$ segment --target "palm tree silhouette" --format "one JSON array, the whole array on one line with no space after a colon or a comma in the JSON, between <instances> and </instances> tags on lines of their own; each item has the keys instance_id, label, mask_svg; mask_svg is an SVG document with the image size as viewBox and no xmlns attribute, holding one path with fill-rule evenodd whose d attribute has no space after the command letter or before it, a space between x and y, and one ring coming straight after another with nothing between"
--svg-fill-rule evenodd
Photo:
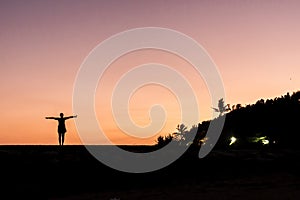
<instances>
[{"instance_id":1,"label":"palm tree silhouette","mask_svg":"<svg viewBox=\"0 0 300 200\"><path fill-rule=\"evenodd\" d=\"M180 146L181 145L181 141L185 140L185 135L188 131L187 128L188 127L183 124L178 125L180 124L178 124L176 130L178 131L172 134L176 136L173 137L178 141L179 141Z\"/></svg>"},{"instance_id":2,"label":"palm tree silhouette","mask_svg":"<svg viewBox=\"0 0 300 200\"><path fill-rule=\"evenodd\" d=\"M220 113L219 116L223 115L222 114L231 110L230 108L230 104L225 105L223 98L221 98L218 103L218 108L213 108L212 106L212 108L215 112L219 112Z\"/></svg>"}]
</instances>

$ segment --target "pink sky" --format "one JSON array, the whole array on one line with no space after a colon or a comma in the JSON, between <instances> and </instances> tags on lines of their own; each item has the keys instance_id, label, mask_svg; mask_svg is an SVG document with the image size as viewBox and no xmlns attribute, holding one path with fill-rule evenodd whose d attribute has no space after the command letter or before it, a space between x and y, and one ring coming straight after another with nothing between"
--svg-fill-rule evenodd
<instances>
[{"instance_id":1,"label":"pink sky","mask_svg":"<svg viewBox=\"0 0 300 200\"><path fill-rule=\"evenodd\" d=\"M153 26L173 29L181 32L193 38L204 47L218 67L224 83L227 104L251 104L262 98L273 98L289 92L298 91L300 84L300 23L300 5L299 1L199 1L72 1L47 1L0 1L0 73L1 79L0 92L1 96L0 101L1 112L0 119L0 144L57 144L56 121L46 121L44 116L58 116L61 111L68 115L72 115L72 99L73 85L80 66L84 59L95 46L112 35L133 28ZM173 96L169 94L154 96L159 88L151 88L146 92L141 91L133 97L131 106L132 118L141 124L149 123L147 116L149 106L157 100L166 105L166 110L176 113ZM110 121L103 121L106 130L110 131L110 136L116 143L152 143L158 135L146 140L133 140L119 133L110 117L109 111L101 112L102 106L101 102L96 104L99 120L107 117ZM177 58L164 60L158 52L145 52L144 57L139 54L129 56L123 60L127 65L153 61L164 62L168 60L168 64L188 73L187 66ZM209 119L211 112L208 93L200 79L196 90L202 112L199 121ZM73 119L67 121L67 129L66 144L81 144ZM160 134L170 134L175 129L178 118L170 114L171 119ZM138 101L148 96L153 93L153 99L145 103ZM112 83L108 77L108 90ZM188 75L192 80L193 74Z\"/></svg>"}]
</instances>

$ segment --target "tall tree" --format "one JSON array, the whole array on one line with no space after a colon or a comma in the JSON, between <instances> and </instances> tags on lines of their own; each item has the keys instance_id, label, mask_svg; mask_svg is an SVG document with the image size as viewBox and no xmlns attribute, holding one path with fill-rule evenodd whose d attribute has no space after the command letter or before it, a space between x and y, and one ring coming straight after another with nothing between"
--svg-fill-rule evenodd
<instances>
[{"instance_id":1,"label":"tall tree","mask_svg":"<svg viewBox=\"0 0 300 200\"><path fill-rule=\"evenodd\" d=\"M173 132L174 137L178 142L179 140L179 144L181 144L182 141L186 139L185 136L185 135L188 131L187 128L188 127L183 124L178 124L176 130L178 131L174 133Z\"/></svg>"},{"instance_id":2,"label":"tall tree","mask_svg":"<svg viewBox=\"0 0 300 200\"><path fill-rule=\"evenodd\" d=\"M219 116L220 116L224 113L231 110L230 108L230 104L225 105L224 100L225 99L221 98L218 103L218 108L212 108L213 110L220 113Z\"/></svg>"}]
</instances>

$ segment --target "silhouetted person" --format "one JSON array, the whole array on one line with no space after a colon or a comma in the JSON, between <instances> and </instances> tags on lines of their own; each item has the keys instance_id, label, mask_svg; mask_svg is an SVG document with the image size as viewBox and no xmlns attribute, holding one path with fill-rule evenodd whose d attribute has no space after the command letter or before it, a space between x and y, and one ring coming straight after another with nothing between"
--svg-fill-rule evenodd
<instances>
[{"instance_id":1,"label":"silhouetted person","mask_svg":"<svg viewBox=\"0 0 300 200\"><path fill-rule=\"evenodd\" d=\"M60 113L60 117L46 117L46 119L51 119L58 120L58 135L59 145L63 145L64 143L64 137L67 130L66 131L65 120L72 118L76 118L77 116L78 115L72 116L64 117L64 114L62 113Z\"/></svg>"}]
</instances>

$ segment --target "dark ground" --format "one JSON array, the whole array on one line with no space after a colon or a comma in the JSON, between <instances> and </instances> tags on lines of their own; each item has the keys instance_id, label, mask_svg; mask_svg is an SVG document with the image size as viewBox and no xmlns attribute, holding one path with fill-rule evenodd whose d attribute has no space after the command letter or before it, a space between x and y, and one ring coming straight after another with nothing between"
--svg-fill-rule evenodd
<instances>
[{"instance_id":1,"label":"dark ground","mask_svg":"<svg viewBox=\"0 0 300 200\"><path fill-rule=\"evenodd\" d=\"M104 199L187 199L300 199L300 150L274 149L212 151L205 159L200 159L187 155L176 161L167 167L151 173L135 174L120 172L103 165L87 152L84 146L31 146L0 146L1 174L1 199ZM137 149L151 147L123 147Z\"/></svg>"}]
</instances>

